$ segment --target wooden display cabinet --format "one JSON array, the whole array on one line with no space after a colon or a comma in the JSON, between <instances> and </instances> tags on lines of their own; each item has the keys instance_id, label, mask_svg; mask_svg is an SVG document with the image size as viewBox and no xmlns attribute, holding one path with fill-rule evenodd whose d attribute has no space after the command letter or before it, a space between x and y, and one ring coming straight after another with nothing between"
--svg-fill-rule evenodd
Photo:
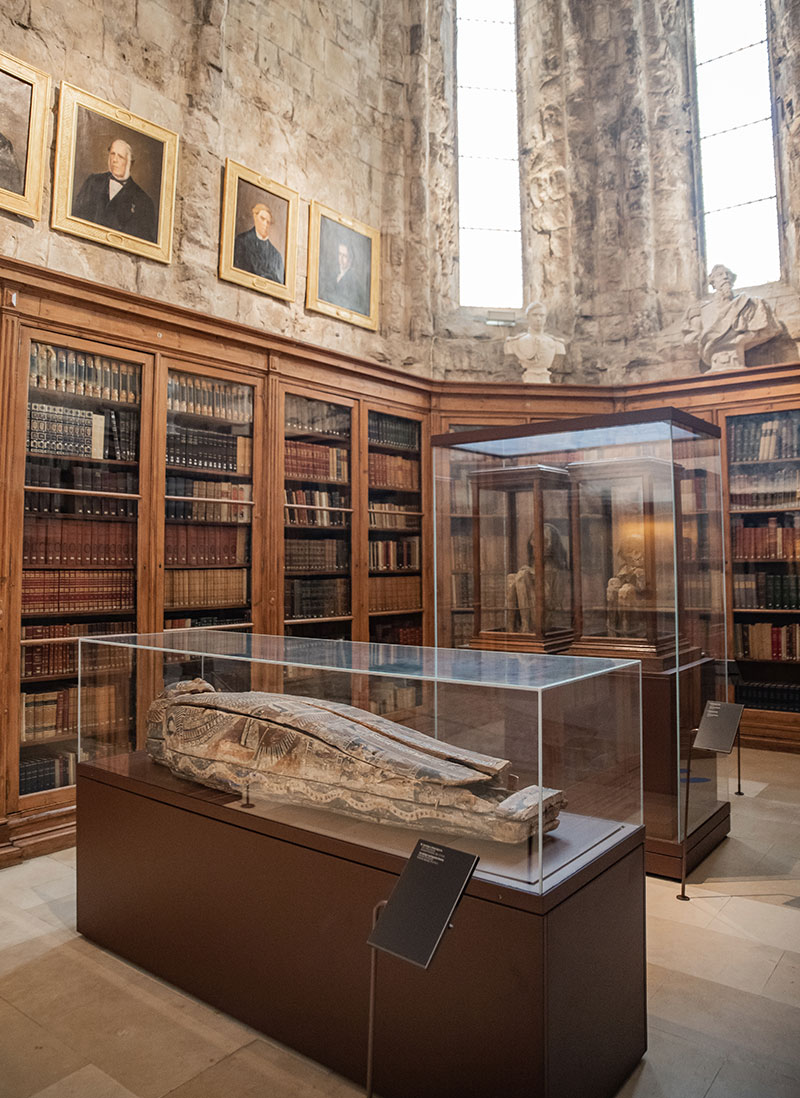
<instances>
[{"instance_id":1,"label":"wooden display cabinet","mask_svg":"<svg viewBox=\"0 0 800 1098\"><path fill-rule=\"evenodd\" d=\"M473 568L475 579L474 604L475 609L473 647L541 652L565 651L573 640L570 559L570 480L567 470L536 464L508 469L477 469L468 477L472 508Z\"/></svg>"},{"instance_id":2,"label":"wooden display cabinet","mask_svg":"<svg viewBox=\"0 0 800 1098\"><path fill-rule=\"evenodd\" d=\"M450 575L437 575L437 642L441 647L469 647L475 633L474 540L470 470L467 462L461 459L451 478L448 466L448 456L445 452L440 459L446 467L435 470L436 492L445 492L448 504L436 507L436 537L441 550L451 562ZM488 429L489 423L485 420L475 423L444 418L439 430L452 433ZM516 425L525 421L524 417L503 417L493 425L498 426Z\"/></svg>"}]
</instances>

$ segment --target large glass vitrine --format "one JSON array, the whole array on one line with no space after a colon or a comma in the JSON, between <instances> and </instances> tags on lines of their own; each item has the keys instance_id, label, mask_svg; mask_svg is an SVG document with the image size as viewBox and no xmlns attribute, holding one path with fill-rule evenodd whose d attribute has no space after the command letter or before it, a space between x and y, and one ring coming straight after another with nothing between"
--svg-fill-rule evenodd
<instances>
[{"instance_id":1,"label":"large glass vitrine","mask_svg":"<svg viewBox=\"0 0 800 1098\"><path fill-rule=\"evenodd\" d=\"M88 670L101 664L126 663L129 676L149 685L149 696L138 693L147 723L149 756L178 774L230 794L229 803L256 801L249 813L408 856L421 832L434 840L448 835L481 856L481 874L543 893L641 825L640 669L636 661L429 648L191 629L156 634L81 640L81 758L124 768L141 766L142 753L128 764L129 740L112 726L100 727L88 717L89 691L98 681ZM399 724L355 703L413 686L417 701ZM176 664L191 666L198 678L178 685L171 671ZM245 676L253 684L248 692L231 690L231 683Z\"/></svg>"},{"instance_id":2,"label":"large glass vitrine","mask_svg":"<svg viewBox=\"0 0 800 1098\"><path fill-rule=\"evenodd\" d=\"M684 846L691 865L725 835L730 805L714 757L692 758L692 793L687 824L684 812L688 753L706 701L726 699L726 630L719 429L673 408L435 436L433 440L438 590L444 590L449 574L469 568L474 600L473 647L534 650L548 647L574 655L627 656L643 662L645 812L649 867L655 872L678 876ZM453 559L448 534L456 493L472 515L472 554Z\"/></svg>"},{"instance_id":3,"label":"large glass vitrine","mask_svg":"<svg viewBox=\"0 0 800 1098\"><path fill-rule=\"evenodd\" d=\"M640 1057L646 1043L640 680L637 661L245 635L221 631L173 630L165 634L100 639L81 646L82 660L96 650L124 651L153 691L142 703L148 716L147 751L129 752L107 735L81 737L78 925L80 932L157 975L177 955L183 970L167 976L209 1002L225 986L232 1010L260 1029L356 1080L364 1080L359 1021L367 1016L368 984L362 978L371 915L410 861L423 860L437 889L453 848L477 857L477 867L434 965L409 986L410 965L381 966L382 1003L393 1011L379 1030L380 1090L394 1095L501 1094L534 1093L606 1095ZM402 723L336 699L377 697L382 683L416 684L421 701ZM414 1046L427 1047L426 1032L441 1035L428 1065L406 1069L394 1035L412 1018ZM202 679L177 684L162 696L158 670L175 660L201 663ZM248 667L253 691L231 692L231 665ZM463 1002L492 1003L492 1011L472 1010L464 1033ZM607 1067L587 1090L587 1071L599 1061ZM500 1057L485 1057L487 1028ZM575 1027L581 1032L581 1060L575 1065ZM282 689L303 679L303 694ZM207 949L222 935L225 950ZM263 952L263 940L281 945Z\"/></svg>"}]
</instances>

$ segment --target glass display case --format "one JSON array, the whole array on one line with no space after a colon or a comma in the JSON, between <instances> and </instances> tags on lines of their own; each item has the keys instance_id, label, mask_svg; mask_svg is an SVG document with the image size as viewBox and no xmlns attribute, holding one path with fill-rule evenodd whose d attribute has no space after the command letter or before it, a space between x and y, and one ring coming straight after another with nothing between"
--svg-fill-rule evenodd
<instances>
[{"instance_id":1,"label":"glass display case","mask_svg":"<svg viewBox=\"0 0 800 1098\"><path fill-rule=\"evenodd\" d=\"M687 827L684 810L685 778L690 744L707 700L726 700L726 630L719 428L674 409L655 409L642 412L440 435L433 437L437 596L446 591L454 572L472 567L471 582L462 585L474 592L473 647L535 650L550 647L577 656L627 657L642 660L643 680L645 815L650 871L679 876L684 842L691 866L728 832L727 790L720 790L715 757L692 758L692 790ZM473 553L453 559L448 535L456 493L472 514Z\"/></svg>"},{"instance_id":2,"label":"glass display case","mask_svg":"<svg viewBox=\"0 0 800 1098\"><path fill-rule=\"evenodd\" d=\"M515 468L477 468L468 481L473 506L474 644L478 647L560 652L570 646L572 635L570 555L569 476L565 470L538 464L522 465Z\"/></svg>"},{"instance_id":3,"label":"glass display case","mask_svg":"<svg viewBox=\"0 0 800 1098\"><path fill-rule=\"evenodd\" d=\"M414 896L422 926L440 903L454 847L479 860L430 969L377 956L379 993L374 1032L375 1091L387 1095L518 1094L608 1096L646 1051L646 973L641 774L640 663L629 660L267 636L206 629L82 640L77 928L88 939L361 1085L364 1081L364 1025L370 1009L368 928L407 866L422 858L432 873ZM135 674L146 750L130 752L112 717L84 709L107 653L125 653ZM368 712L365 701L393 691L410 691L404 722ZM199 665L197 679L160 690L174 662ZM241 666L248 667L252 691L230 690ZM304 694L282 689L302 679Z\"/></svg>"},{"instance_id":4,"label":"glass display case","mask_svg":"<svg viewBox=\"0 0 800 1098\"><path fill-rule=\"evenodd\" d=\"M158 782L170 773L213 787L235 811L407 857L421 835L470 850L480 855L479 875L541 895L629 836L642 824L640 670L637 661L359 643L190 629L154 634L80 639L80 758L125 773L132 772ZM357 702L400 690L408 700L402 724L359 707ZM134 717L146 752L129 753L130 698L136 695L141 709ZM187 665L196 675L193 681L175 682L174 666ZM243 664L249 669L251 691L236 691ZM136 680L137 691L118 689L124 671ZM101 668L114 666L114 692L107 689ZM304 693L285 687L302 680Z\"/></svg>"}]
</instances>

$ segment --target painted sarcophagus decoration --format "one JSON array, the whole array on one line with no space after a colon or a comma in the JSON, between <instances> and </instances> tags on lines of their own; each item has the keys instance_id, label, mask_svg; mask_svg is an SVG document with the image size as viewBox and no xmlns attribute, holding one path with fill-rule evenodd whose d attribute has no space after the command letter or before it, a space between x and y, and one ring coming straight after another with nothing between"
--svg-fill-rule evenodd
<instances>
[{"instance_id":1,"label":"painted sarcophagus decoration","mask_svg":"<svg viewBox=\"0 0 800 1098\"><path fill-rule=\"evenodd\" d=\"M259 692L218 692L202 679L173 685L152 703L148 716L147 750L153 758L181 776L220 789L242 788L248 782L252 791L288 803L331 810L353 816L396 825L472 835L509 844L523 841L538 833L541 807L542 831L554 830L566 799L561 791L530 786L513 792L508 786L509 761L464 750L353 706L306 697Z\"/></svg>"}]
</instances>

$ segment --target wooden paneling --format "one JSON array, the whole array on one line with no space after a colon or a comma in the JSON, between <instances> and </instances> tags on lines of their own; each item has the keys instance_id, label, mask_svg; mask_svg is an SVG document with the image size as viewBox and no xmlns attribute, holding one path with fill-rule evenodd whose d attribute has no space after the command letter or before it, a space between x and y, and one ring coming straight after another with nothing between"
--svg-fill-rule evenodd
<instances>
[{"instance_id":1,"label":"wooden paneling","mask_svg":"<svg viewBox=\"0 0 800 1098\"><path fill-rule=\"evenodd\" d=\"M17 796L21 539L27 376L20 345L23 334L116 347L145 365L140 473L142 494L138 551L139 629L158 630L163 620L163 508L167 370L172 366L237 379L256 387L254 541L262 547L252 590L255 630L280 633L283 624L282 520L282 391L302 389L332 401L349 401L354 409L354 430L359 440L353 455L354 499L367 500L366 424L369 409L420 420L422 432L422 528L424 641L433 640L433 602L430 434L445 431L453 424L505 424L608 413L671 405L723 425L726 414L797 406L800 401L800 377L796 363L755 367L742 372L615 387L433 381L395 368L303 344L299 341L4 258L0 260L0 436L6 440L0 460L4 488L0 503L0 860L36 851L36 834L48 834L40 842L70 841L63 814L73 810L62 798L30 800L21 814ZM366 515L358 515L354 526L354 637L367 639L369 625ZM762 721L761 745L800 750L800 720L790 714L765 715L749 712L744 727L751 736Z\"/></svg>"}]
</instances>

